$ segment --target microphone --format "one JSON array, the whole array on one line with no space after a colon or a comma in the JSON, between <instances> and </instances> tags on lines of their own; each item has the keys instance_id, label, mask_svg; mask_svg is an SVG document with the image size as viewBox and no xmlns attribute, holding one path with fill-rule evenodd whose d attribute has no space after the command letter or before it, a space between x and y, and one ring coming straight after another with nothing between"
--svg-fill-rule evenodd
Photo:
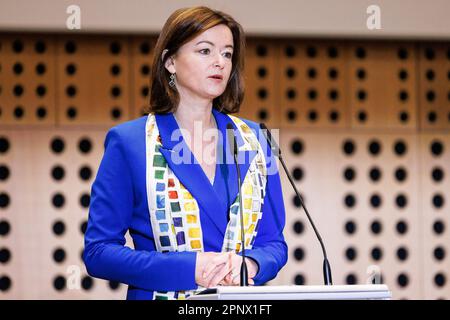
<instances>
[{"instance_id":1,"label":"microphone","mask_svg":"<svg viewBox=\"0 0 450 320\"><path fill-rule=\"evenodd\" d=\"M240 273L240 286L248 286L248 272L246 263L245 258L245 235L244 228L243 207L242 203L241 180L240 170L237 158L238 152L237 147L236 138L234 134L234 129L232 124L228 122L227 127L227 136L230 148L233 155L236 167L238 180L238 190L240 205L239 212L240 210L241 230L241 239L242 257L242 261Z\"/></svg>"},{"instance_id":2,"label":"microphone","mask_svg":"<svg viewBox=\"0 0 450 320\"><path fill-rule=\"evenodd\" d=\"M278 157L291 184L298 198L300 199L301 205L304 209L307 217L314 231L317 238L320 243L324 259L323 264L323 269L324 285L332 285L332 278L331 267L327 257L327 255L325 247L321 237L312 220L302 198L297 189L295 185L291 175L288 170L282 157L280 148L274 139L273 140L269 129L268 129L264 123L260 123L260 127L274 155Z\"/></svg>"}]
</instances>

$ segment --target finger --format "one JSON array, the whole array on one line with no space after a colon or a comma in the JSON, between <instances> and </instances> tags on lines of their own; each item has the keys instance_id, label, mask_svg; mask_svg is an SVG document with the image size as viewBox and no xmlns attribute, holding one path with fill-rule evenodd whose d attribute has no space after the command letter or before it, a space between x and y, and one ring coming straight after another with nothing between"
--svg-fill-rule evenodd
<instances>
[{"instance_id":1,"label":"finger","mask_svg":"<svg viewBox=\"0 0 450 320\"><path fill-rule=\"evenodd\" d=\"M219 265L225 262L226 262L226 257L225 259L224 255L217 255L217 256L209 260L203 269L203 274L201 275L205 278Z\"/></svg>"},{"instance_id":2,"label":"finger","mask_svg":"<svg viewBox=\"0 0 450 320\"><path fill-rule=\"evenodd\" d=\"M223 270L224 273L225 271L225 275L220 279L218 280L222 280L229 271L231 267L230 268L230 263L228 258L225 262L218 265L211 271L210 270L208 275L202 279L206 282L204 283L210 283L215 276L220 272ZM220 260L223 261L223 260L224 259Z\"/></svg>"},{"instance_id":3,"label":"finger","mask_svg":"<svg viewBox=\"0 0 450 320\"><path fill-rule=\"evenodd\" d=\"M224 279L225 285L229 285L228 286L232 285L232 281L233 277L232 272L231 270L225 277Z\"/></svg>"},{"instance_id":4,"label":"finger","mask_svg":"<svg viewBox=\"0 0 450 320\"><path fill-rule=\"evenodd\" d=\"M203 278L204 282L207 283L211 282L211 281L214 277L220 270L226 266L226 264L224 263L221 264L216 266L215 267L212 271L209 272L208 276Z\"/></svg>"},{"instance_id":5,"label":"finger","mask_svg":"<svg viewBox=\"0 0 450 320\"><path fill-rule=\"evenodd\" d=\"M231 282L229 280L229 275L227 274L219 283L219 285L227 286L231 285Z\"/></svg>"},{"instance_id":6,"label":"finger","mask_svg":"<svg viewBox=\"0 0 450 320\"><path fill-rule=\"evenodd\" d=\"M223 254L220 254L215 257L210 261L208 262L203 271L203 278L207 278L211 272L215 269L217 265L219 265L223 263L226 263L229 258L227 253Z\"/></svg>"},{"instance_id":7,"label":"finger","mask_svg":"<svg viewBox=\"0 0 450 320\"><path fill-rule=\"evenodd\" d=\"M232 266L234 269L238 269L240 270L242 263L242 257L234 253L233 252L232 259Z\"/></svg>"},{"instance_id":8,"label":"finger","mask_svg":"<svg viewBox=\"0 0 450 320\"><path fill-rule=\"evenodd\" d=\"M215 287L220 281L224 281L224 280L226 276L230 271L228 266L226 265L224 265L220 270L216 270L218 271L211 277L207 283L208 283L208 287Z\"/></svg>"},{"instance_id":9,"label":"finger","mask_svg":"<svg viewBox=\"0 0 450 320\"><path fill-rule=\"evenodd\" d=\"M229 286L233 285L232 280L231 272L227 274L224 279L220 282L218 283L221 285L225 286Z\"/></svg>"},{"instance_id":10,"label":"finger","mask_svg":"<svg viewBox=\"0 0 450 320\"><path fill-rule=\"evenodd\" d=\"M240 269L235 268L235 270L234 268L231 274L232 280L232 281L239 277L240 275Z\"/></svg>"},{"instance_id":11,"label":"finger","mask_svg":"<svg viewBox=\"0 0 450 320\"><path fill-rule=\"evenodd\" d=\"M234 285L236 286L240 285L240 276L239 278L235 278L230 285ZM252 279L248 279L248 284L250 285L254 285L254 280Z\"/></svg>"},{"instance_id":12,"label":"finger","mask_svg":"<svg viewBox=\"0 0 450 320\"><path fill-rule=\"evenodd\" d=\"M230 272L229 265L225 263L224 267L223 267L215 273L214 277L209 281L208 286L208 287L212 287L217 286L218 283L224 279L226 275Z\"/></svg>"},{"instance_id":13,"label":"finger","mask_svg":"<svg viewBox=\"0 0 450 320\"><path fill-rule=\"evenodd\" d=\"M224 285L232 285L231 270L232 265L233 261L233 257L232 252L230 252L225 254L226 257L228 257L227 262L228 266L221 266L227 269L223 269L224 274L226 275L220 274L221 275L217 274L220 272L218 268L216 268L212 271L210 273L208 277L209 278L204 279L208 286L213 286L217 285L215 283L220 276L223 279L218 279L224 282ZM216 277L214 280L212 278ZM225 270L228 269L228 272Z\"/></svg>"}]
</instances>

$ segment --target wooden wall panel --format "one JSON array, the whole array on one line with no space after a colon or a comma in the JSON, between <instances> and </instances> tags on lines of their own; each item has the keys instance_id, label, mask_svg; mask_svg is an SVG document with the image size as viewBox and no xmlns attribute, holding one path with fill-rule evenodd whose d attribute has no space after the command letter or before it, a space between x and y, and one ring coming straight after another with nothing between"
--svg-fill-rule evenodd
<instances>
[{"instance_id":1,"label":"wooden wall panel","mask_svg":"<svg viewBox=\"0 0 450 320\"><path fill-rule=\"evenodd\" d=\"M358 134L312 133L305 131L284 130L282 134L281 141L284 157L294 177L298 178L297 187L303 195L305 203L325 242L333 272L334 284L365 284L370 278L370 270L380 270L383 282L388 284L395 298L423 298L420 246L421 223L418 206L418 159L416 135L383 134ZM294 193L283 173L283 190L287 212L286 235L290 248L289 263L283 271L284 279L288 284L323 284L322 269L322 255L319 245L303 211L294 200ZM399 181L396 175L402 168L407 176L405 180ZM376 149L380 152L372 154Z\"/></svg>"},{"instance_id":2,"label":"wooden wall panel","mask_svg":"<svg viewBox=\"0 0 450 320\"><path fill-rule=\"evenodd\" d=\"M38 246L35 240L44 231L36 228L32 222L34 217L31 211L34 205L31 186L24 182L31 174L30 165L21 165L24 157L32 155L25 151L29 146L24 131L13 132L2 129L0 133L0 165L1 169L0 192L0 299L7 297L17 297L32 298L38 292L35 285L36 277L41 270L37 265L29 264L27 257L31 257L31 262Z\"/></svg>"},{"instance_id":3,"label":"wooden wall panel","mask_svg":"<svg viewBox=\"0 0 450 320\"><path fill-rule=\"evenodd\" d=\"M449 145L448 134L449 47L447 43L423 43L380 41L372 42L299 39L249 38L245 71L246 97L239 115L281 130L280 143L290 170L325 241L332 266L335 284L371 282L369 271L379 270L396 298L448 298L448 199ZM91 187L103 152L103 144L107 129L119 123L139 117L148 100L149 75L156 36L96 35L62 35L0 34L0 299L30 298L99 299L124 299L127 287L88 277L81 259L83 240L83 225L87 218ZM322 284L322 258L319 245L304 214L299 208L287 179L281 171L285 205L287 210L285 236L289 246L289 263L270 284ZM71 265L80 270L80 277L74 280L81 288L72 290L69 285ZM13 91L16 84L23 84L23 94L15 97ZM46 92L41 98L36 95L36 87L45 84ZM14 110L17 104L24 105L22 118ZM45 72L38 74L35 67L45 64ZM316 89L316 99L309 99L310 89ZM337 90L337 99L330 99L330 90ZM366 92L366 99L358 99L359 90ZM337 121L330 119L331 111L337 111ZM295 90L294 99L287 98L290 89ZM36 113L40 104L45 105L45 112ZM22 73L15 71L17 62L22 65ZM120 89L120 94L112 95L115 86ZM361 120L359 111L364 111L366 118ZM329 76L334 68L336 76ZM128 234L127 245L132 245Z\"/></svg>"},{"instance_id":4,"label":"wooden wall panel","mask_svg":"<svg viewBox=\"0 0 450 320\"><path fill-rule=\"evenodd\" d=\"M361 128L398 128L415 129L417 125L417 94L416 87L417 83L416 76L417 65L416 60L416 46L411 43L371 42L355 42L349 47L350 55L349 59L350 69L350 85L349 89L352 127Z\"/></svg>"},{"instance_id":5,"label":"wooden wall panel","mask_svg":"<svg viewBox=\"0 0 450 320\"><path fill-rule=\"evenodd\" d=\"M295 40L286 40L281 42L278 47L280 59L279 63L280 77L280 83L279 94L281 102L281 121L282 127L291 128L312 128L316 127L327 128L349 128L348 79L348 49L346 45L333 41Z\"/></svg>"},{"instance_id":6,"label":"wooden wall panel","mask_svg":"<svg viewBox=\"0 0 450 320\"><path fill-rule=\"evenodd\" d=\"M16 35L1 36L0 53L0 120L2 124L26 125L39 124L54 125L56 118L55 106L57 90L55 86L56 48L56 40L54 36L30 35Z\"/></svg>"},{"instance_id":7,"label":"wooden wall panel","mask_svg":"<svg viewBox=\"0 0 450 320\"><path fill-rule=\"evenodd\" d=\"M142 115L144 110L149 106L149 91L151 70L153 58L153 51L156 44L156 37L146 36L148 37L134 37L131 41L130 60L131 66L130 70L132 75L131 107L131 117L136 118Z\"/></svg>"},{"instance_id":8,"label":"wooden wall panel","mask_svg":"<svg viewBox=\"0 0 450 320\"><path fill-rule=\"evenodd\" d=\"M238 116L246 118L254 121L263 122L269 127L279 128L279 101L277 91L279 71L277 67L278 53L275 41L267 39L249 39L247 43L246 56L246 63L244 76L245 84L245 97Z\"/></svg>"},{"instance_id":9,"label":"wooden wall panel","mask_svg":"<svg viewBox=\"0 0 450 320\"><path fill-rule=\"evenodd\" d=\"M450 172L450 138L448 134L437 134L428 133L421 136L419 147L420 147L420 158L422 169L420 172L420 185L421 187L420 208L423 218L422 235L421 240L423 244L423 256L424 266L423 270L424 284L424 296L428 299L450 299L449 270L449 261L448 253L450 249L449 245L450 241L450 233L448 229L450 225L449 207L450 193L450 182L448 176Z\"/></svg>"},{"instance_id":10,"label":"wooden wall panel","mask_svg":"<svg viewBox=\"0 0 450 320\"><path fill-rule=\"evenodd\" d=\"M2 262L0 276L8 276L11 281L10 289L0 291L0 297L7 299L124 299L126 294L126 286L111 282L92 278L88 275L81 256L84 245L84 232L87 219L91 188L103 151L104 133L101 129L96 131L64 130L10 130L6 132L0 132L0 140L7 138L11 146L8 151L2 154L1 163L7 163L11 174L1 186L10 197L10 204L1 210L0 223L8 222L10 226L9 234L1 235L1 247L9 250L12 254L8 261ZM127 246L133 247L129 234L126 234ZM2 224L0 230L5 230Z\"/></svg>"},{"instance_id":11,"label":"wooden wall panel","mask_svg":"<svg viewBox=\"0 0 450 320\"><path fill-rule=\"evenodd\" d=\"M66 38L62 37L58 39L57 48L58 124L71 125L97 124L110 125L130 118L130 111L129 44L129 39L125 37L99 36L74 36Z\"/></svg>"},{"instance_id":12,"label":"wooden wall panel","mask_svg":"<svg viewBox=\"0 0 450 320\"><path fill-rule=\"evenodd\" d=\"M441 129L448 130L450 127L450 44L436 43L423 43L419 45L419 52L418 59L419 65L418 69L419 77L419 88L420 120L420 125L421 129Z\"/></svg>"}]
</instances>

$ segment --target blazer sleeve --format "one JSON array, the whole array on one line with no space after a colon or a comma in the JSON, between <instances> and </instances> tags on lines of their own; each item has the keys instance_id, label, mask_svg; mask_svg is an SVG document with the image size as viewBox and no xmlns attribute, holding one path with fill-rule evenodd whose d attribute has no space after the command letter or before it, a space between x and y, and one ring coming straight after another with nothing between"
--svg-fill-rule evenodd
<instances>
[{"instance_id":1,"label":"blazer sleeve","mask_svg":"<svg viewBox=\"0 0 450 320\"><path fill-rule=\"evenodd\" d=\"M262 212L262 217L259 223L256 238L252 249L246 251L246 256L252 258L257 263L259 268L257 274L254 278L255 285L261 285L274 278L287 261L287 245L283 235L283 231L285 224L285 209L283 199L282 189L276 160L267 144L266 140L263 136L258 134L259 130L256 133L263 149L267 153L265 154L268 171L265 197Z\"/></svg>"},{"instance_id":2,"label":"blazer sleeve","mask_svg":"<svg viewBox=\"0 0 450 320\"><path fill-rule=\"evenodd\" d=\"M105 141L105 149L96 178L92 186L88 223L85 235L85 246L83 257L89 276L116 281L147 290L168 291L196 289L195 274L196 252L176 252L162 253L155 251L139 251L125 246L125 235L131 224L133 209L134 197L130 163L127 159L123 142L118 129L115 127L108 131Z\"/></svg>"}]
</instances>

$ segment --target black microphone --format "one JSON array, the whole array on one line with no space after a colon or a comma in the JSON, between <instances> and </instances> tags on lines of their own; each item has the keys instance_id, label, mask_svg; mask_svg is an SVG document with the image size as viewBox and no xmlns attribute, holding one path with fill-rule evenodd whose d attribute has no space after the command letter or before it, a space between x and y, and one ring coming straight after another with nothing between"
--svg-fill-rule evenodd
<instances>
[{"instance_id":1,"label":"black microphone","mask_svg":"<svg viewBox=\"0 0 450 320\"><path fill-rule=\"evenodd\" d=\"M240 286L248 286L248 272L245 259L245 233L244 229L243 208L242 202L241 183L241 179L240 170L237 157L238 153L237 147L236 138L234 134L234 129L232 124L228 122L227 127L227 136L231 152L233 153L234 161L236 166L238 181L238 190L240 205L239 212L240 210L241 230L241 239L242 257L242 261L240 273Z\"/></svg>"},{"instance_id":2,"label":"black microphone","mask_svg":"<svg viewBox=\"0 0 450 320\"><path fill-rule=\"evenodd\" d=\"M265 125L265 124L261 122L260 127L274 155L278 157L291 184L298 198L300 199L301 205L304 209L308 219L319 241L321 246L324 259L323 264L323 269L324 285L332 285L332 278L331 267L327 257L327 255L325 247L321 237L312 220L302 198L297 189L295 185L291 175L288 170L282 157L280 148L274 139L273 140L269 129Z\"/></svg>"}]
</instances>

